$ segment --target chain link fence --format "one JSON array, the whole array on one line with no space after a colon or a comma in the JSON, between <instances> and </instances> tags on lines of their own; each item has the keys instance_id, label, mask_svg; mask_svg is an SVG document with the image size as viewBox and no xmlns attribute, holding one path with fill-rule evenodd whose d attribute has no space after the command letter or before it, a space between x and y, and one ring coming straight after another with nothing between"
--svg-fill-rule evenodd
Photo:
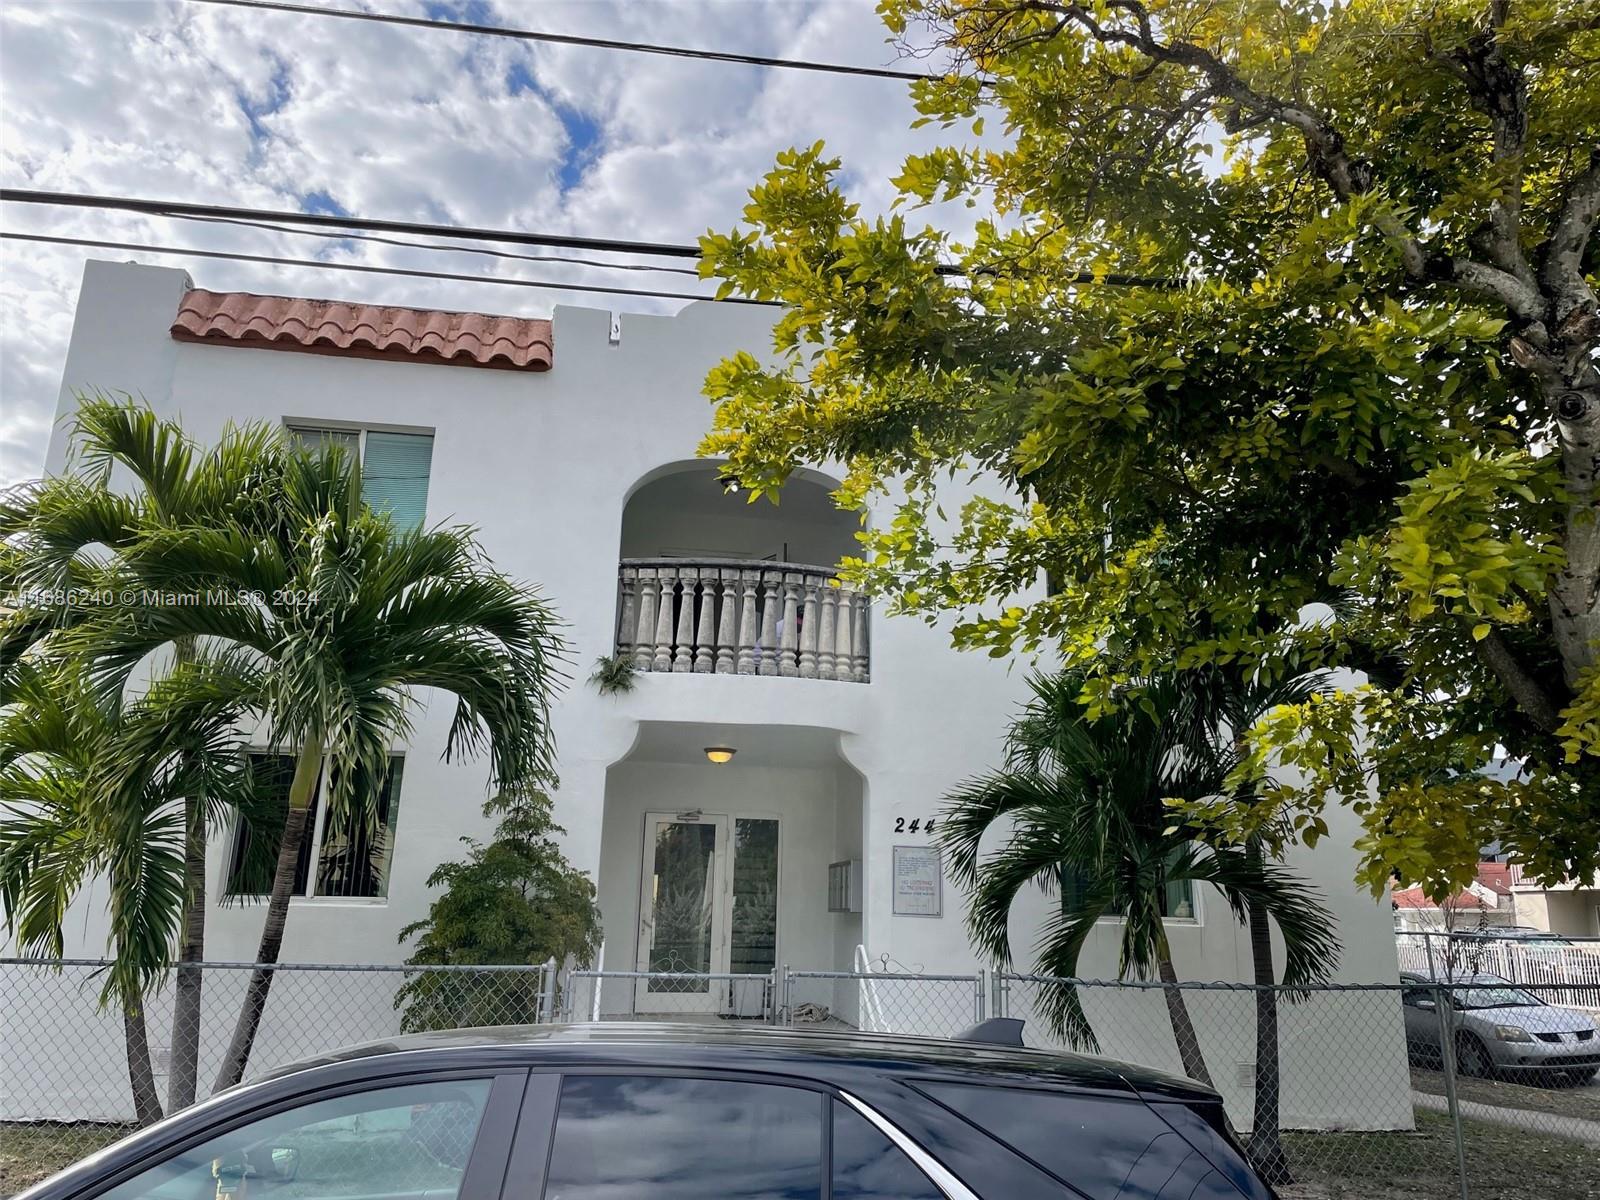
<instances>
[{"instance_id":1,"label":"chain link fence","mask_svg":"<svg viewBox=\"0 0 1600 1200\"><path fill-rule=\"evenodd\" d=\"M107 964L93 959L51 962L0 958L0 1196L5 1196L120 1137L136 1126L129 1063L129 1023L117 1005L102 1005ZM353 1044L429 1029L551 1021L557 1005L557 970L554 961L527 967L429 967L278 964L244 1076L248 1080L286 1064ZM190 1047L196 1058L196 1100L208 1097L217 1078L254 966L242 963L201 964L202 1004L199 1031L174 1030L174 985L170 983L146 997L141 1013L155 1100L164 1112L171 1107L174 1062Z\"/></svg>"},{"instance_id":2,"label":"chain link fence","mask_svg":"<svg viewBox=\"0 0 1600 1200\"><path fill-rule=\"evenodd\" d=\"M1600 1200L1600 1038L1588 1013L1562 1005L1566 985L1483 986L1431 981L1294 990L1223 984L1065 980L1009 973L927 974L789 969L757 975L572 970L561 974L549 963L523 968L278 966L246 1078L300 1058L416 1029L515 1024L554 1019L736 1021L949 1038L990 1016L1022 1018L1025 1042L1041 1049L1082 1049L1175 1074L1207 1077L1224 1097L1230 1121L1262 1169L1277 1176L1284 1200ZM0 1196L7 1195L128 1132L133 1116L124 1021L100 1005L104 963L0 960ZM252 969L248 964L205 964L198 1093L210 1090ZM150 996L143 1014L157 1091L164 1103L172 1076L171 985ZM1081 1015L1076 1039L1063 1035L1064 1016ZM1277 1034L1257 1043L1262 1023Z\"/></svg>"},{"instance_id":3,"label":"chain link fence","mask_svg":"<svg viewBox=\"0 0 1600 1200\"><path fill-rule=\"evenodd\" d=\"M985 974L957 975L786 970L781 973L780 1019L788 1025L838 1027L938 1038L953 1038L985 1018L987 1007Z\"/></svg>"},{"instance_id":4,"label":"chain link fence","mask_svg":"<svg viewBox=\"0 0 1600 1200\"><path fill-rule=\"evenodd\" d=\"M775 991L773 974L596 971L576 969L567 972L562 982L560 1014L562 1021L711 1019L716 1018L770 1022L774 1020Z\"/></svg>"}]
</instances>

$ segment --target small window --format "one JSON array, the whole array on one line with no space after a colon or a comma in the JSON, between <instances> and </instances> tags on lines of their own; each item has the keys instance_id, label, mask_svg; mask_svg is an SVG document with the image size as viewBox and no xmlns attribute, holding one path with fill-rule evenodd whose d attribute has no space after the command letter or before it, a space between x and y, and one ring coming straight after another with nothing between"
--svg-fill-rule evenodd
<instances>
[{"instance_id":1,"label":"small window","mask_svg":"<svg viewBox=\"0 0 1600 1200\"><path fill-rule=\"evenodd\" d=\"M836 1099L832 1104L833 1139L832 1150L832 1200L943 1200L943 1193L883 1134L858 1112Z\"/></svg>"},{"instance_id":2,"label":"small window","mask_svg":"<svg viewBox=\"0 0 1600 1200\"><path fill-rule=\"evenodd\" d=\"M822 1200L824 1095L805 1089L734 1081L648 1076L569 1076L563 1080L544 1200L617 1200L621 1197L649 1197L664 1200L772 1200Z\"/></svg>"},{"instance_id":3,"label":"small window","mask_svg":"<svg viewBox=\"0 0 1600 1200\"><path fill-rule=\"evenodd\" d=\"M376 1090L319 1101L257 1120L183 1151L101 1194L100 1200L258 1200L332 1200L360 1196L427 1196L431 1200L450 1200L458 1194L489 1092L490 1080L452 1080Z\"/></svg>"},{"instance_id":4,"label":"small window","mask_svg":"<svg viewBox=\"0 0 1600 1200\"><path fill-rule=\"evenodd\" d=\"M321 795L326 775L320 777L312 801L296 871L292 895L376 899L385 898L394 842L404 761L399 755L391 757L389 771L373 807L357 803L341 814L325 813ZM256 778L257 806L252 815L236 818L226 895L238 897L264 896L270 892L295 764L295 756L283 754L251 754L250 759ZM315 892L307 889L314 879Z\"/></svg>"},{"instance_id":5,"label":"small window","mask_svg":"<svg viewBox=\"0 0 1600 1200\"><path fill-rule=\"evenodd\" d=\"M1203 1157L1142 1101L1101 1094L1077 1094L1020 1088L937 1083L918 1085L920 1089L999 1142L1011 1148L1093 1200L1124 1200L1130 1196L1192 1196L1196 1200L1231 1191ZM1185 1178L1193 1191L1166 1191L1162 1182L1170 1178ZM1219 1192L1201 1184L1208 1180L1225 1188Z\"/></svg>"},{"instance_id":6,"label":"small window","mask_svg":"<svg viewBox=\"0 0 1600 1200\"><path fill-rule=\"evenodd\" d=\"M296 426L290 428L290 434L300 444L312 447L334 444L342 446L362 465L362 497L373 510L389 513L397 527L406 530L421 528L425 520L431 468L432 434Z\"/></svg>"},{"instance_id":7,"label":"small window","mask_svg":"<svg viewBox=\"0 0 1600 1200\"><path fill-rule=\"evenodd\" d=\"M1165 883L1160 900L1160 913L1164 918L1193 919L1197 916L1192 881L1185 879ZM1073 911L1083 902L1091 876L1069 865L1064 865L1059 872L1061 887L1061 903L1063 911ZM1119 906L1107 911L1108 916L1122 916L1125 910Z\"/></svg>"}]
</instances>

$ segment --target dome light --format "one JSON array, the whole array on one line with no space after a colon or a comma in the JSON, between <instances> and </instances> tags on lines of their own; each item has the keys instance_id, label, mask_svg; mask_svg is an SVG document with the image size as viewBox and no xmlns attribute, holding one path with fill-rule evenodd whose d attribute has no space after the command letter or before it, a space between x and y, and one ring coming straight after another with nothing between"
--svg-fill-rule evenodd
<instances>
[{"instance_id":1,"label":"dome light","mask_svg":"<svg viewBox=\"0 0 1600 1200\"><path fill-rule=\"evenodd\" d=\"M734 748L722 746L712 746L704 748L705 756L714 764L724 764L730 761L737 752Z\"/></svg>"}]
</instances>

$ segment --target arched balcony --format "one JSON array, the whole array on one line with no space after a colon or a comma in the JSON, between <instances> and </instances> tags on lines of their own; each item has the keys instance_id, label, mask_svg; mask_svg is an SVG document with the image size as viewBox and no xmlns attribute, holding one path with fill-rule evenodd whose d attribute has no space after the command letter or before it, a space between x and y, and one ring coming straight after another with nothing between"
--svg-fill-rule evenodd
<instances>
[{"instance_id":1,"label":"arched balcony","mask_svg":"<svg viewBox=\"0 0 1600 1200\"><path fill-rule=\"evenodd\" d=\"M616 650L641 671L783 676L865 683L870 677L870 614L867 596L838 583L835 564L855 549L855 519L832 504L831 482L811 473L791 479L776 506L765 500L750 505L745 496L724 487L715 464L696 462L665 468L643 481L630 496L623 515Z\"/></svg>"}]
</instances>

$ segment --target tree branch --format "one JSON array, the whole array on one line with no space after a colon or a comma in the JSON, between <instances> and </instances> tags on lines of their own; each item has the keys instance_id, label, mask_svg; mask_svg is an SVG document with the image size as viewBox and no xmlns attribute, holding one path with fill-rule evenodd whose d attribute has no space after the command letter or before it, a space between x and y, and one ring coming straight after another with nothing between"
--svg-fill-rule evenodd
<instances>
[{"instance_id":1,"label":"tree branch","mask_svg":"<svg viewBox=\"0 0 1600 1200\"><path fill-rule=\"evenodd\" d=\"M1496 676L1525 714L1546 732L1553 732L1562 724L1559 707L1542 685L1527 673L1497 629L1491 629L1485 637L1475 643L1476 653Z\"/></svg>"},{"instance_id":2,"label":"tree branch","mask_svg":"<svg viewBox=\"0 0 1600 1200\"><path fill-rule=\"evenodd\" d=\"M1600 147L1591 150L1587 169L1572 179L1543 251L1542 282L1556 295L1557 311L1553 314L1557 321L1564 320L1569 312L1586 298L1593 302L1584 278L1582 264L1588 242L1600 213Z\"/></svg>"},{"instance_id":3,"label":"tree branch","mask_svg":"<svg viewBox=\"0 0 1600 1200\"><path fill-rule=\"evenodd\" d=\"M1464 290L1502 303L1510 313L1525 322L1541 322L1547 313L1546 300L1532 279L1525 280L1515 273L1470 260L1452 257L1440 260L1437 265L1430 264L1429 274L1456 284Z\"/></svg>"},{"instance_id":4,"label":"tree branch","mask_svg":"<svg viewBox=\"0 0 1600 1200\"><path fill-rule=\"evenodd\" d=\"M1490 206L1488 252L1494 265L1533 289L1535 277L1522 248L1520 235L1521 217L1522 160L1528 129L1528 87L1525 73L1506 58L1498 36L1509 12L1509 0L1488 0L1484 31L1468 39L1463 46L1440 55L1429 51L1429 57L1447 68L1463 85L1474 108L1489 119L1493 136L1491 160L1506 171L1501 197Z\"/></svg>"}]
</instances>

